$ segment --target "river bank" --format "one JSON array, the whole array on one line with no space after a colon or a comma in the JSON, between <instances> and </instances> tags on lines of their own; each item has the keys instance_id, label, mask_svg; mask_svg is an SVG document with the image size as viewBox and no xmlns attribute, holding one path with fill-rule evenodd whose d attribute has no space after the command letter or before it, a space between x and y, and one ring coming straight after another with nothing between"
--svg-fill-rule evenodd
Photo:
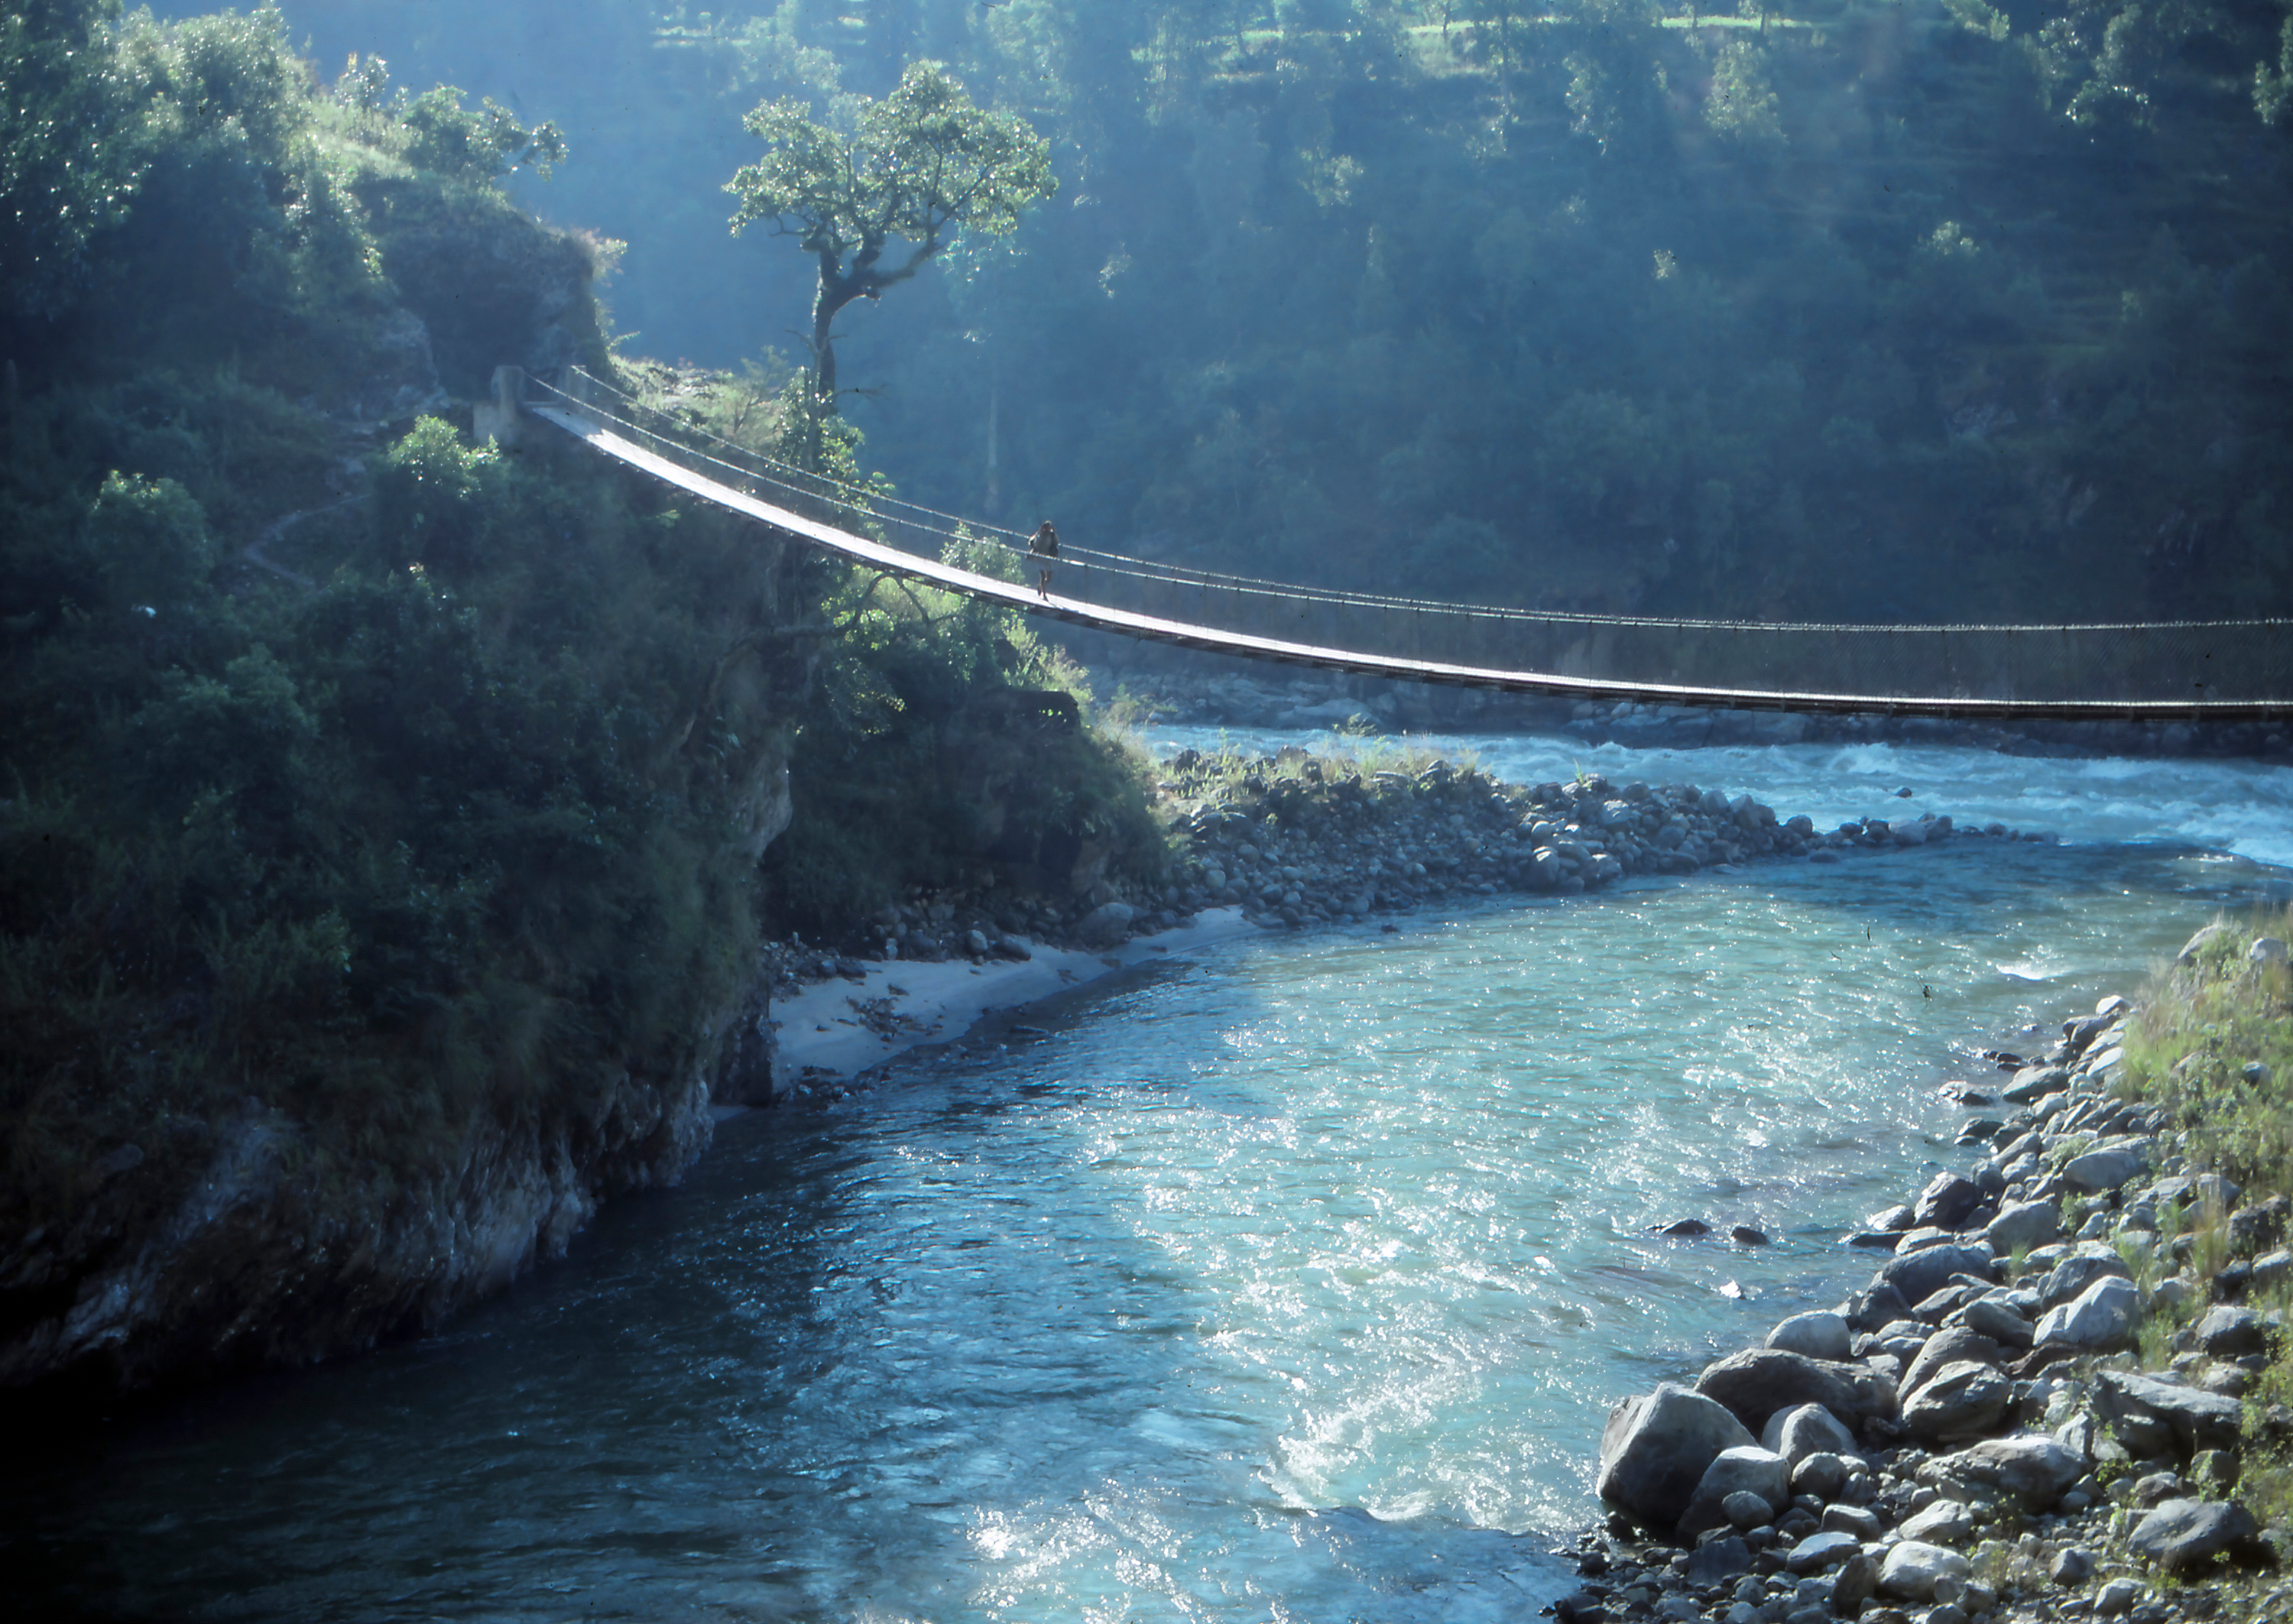
<instances>
[{"instance_id":1,"label":"river bank","mask_svg":"<svg viewBox=\"0 0 2293 1624\"><path fill-rule=\"evenodd\" d=\"M1855 818L1820 830L1807 814L1782 814L1741 788L1610 780L1593 772L1538 784L1510 784L1473 765L1400 750L1318 754L1292 744L1271 752L1183 748L1161 764L1157 808L1174 849L1168 882L1131 894L1032 910L986 896L919 899L870 921L880 948L869 957L782 943L774 951L771 1074L776 1094L801 1100L838 1096L855 1078L916 1046L953 1040L990 1012L1022 1007L1155 957L1191 952L1251 931L1361 923L1497 894L1578 896L1630 881L1737 873L1757 862L1826 863L1984 840L2053 844L2055 834L1992 822L1960 828L1947 812Z\"/></svg>"},{"instance_id":2,"label":"river bank","mask_svg":"<svg viewBox=\"0 0 2293 1624\"><path fill-rule=\"evenodd\" d=\"M2166 845L1951 839L1938 845L1616 882L1580 895L1479 895L1315 929L1258 929L1171 964L1139 966L977 1034L880 1067L846 1106L756 1111L725 1123L678 1184L600 1209L564 1260L427 1335L304 1371L271 1373L93 1429L0 1497L0 1546L26 1604L55 1614L383 1620L477 1605L506 1619L678 1608L700 1618L881 1613L1010 1624L1122 1609L1138 1616L1360 1618L1379 1624L1527 1617L1583 1582L1550 1552L1597 1514L1588 1437L1608 1405L1860 1289L1872 1264L1843 1239L1949 1159L1972 1050L2126 984L2251 889L2251 870ZM1765 786L1780 809L1853 805L1806 773L1722 757L1627 775ZM1676 1242L1649 1231L1689 1213L1766 1233L1767 1247ZM1885 782L1977 788L2001 758L1969 756Z\"/></svg>"},{"instance_id":3,"label":"river bank","mask_svg":"<svg viewBox=\"0 0 2293 1624\"><path fill-rule=\"evenodd\" d=\"M1959 1135L1973 1162L1873 1216L1851 1243L1890 1255L1864 1289L1834 1309L1790 1315L1755 1346L1708 1363L1691 1386L1666 1384L1616 1407L1600 1442L1599 1490L1613 1515L1573 1548L1584 1587L1553 1608L1562 1624L1647 1619L1749 1624L2028 1624L2051 1619L2276 1620L2293 1614L2293 1587L2265 1576L2293 1555L2282 1483L2293 1416L2281 1400L2293 1252L2286 1251L2287 1195L2195 1169L2191 1124L2126 1087L2143 1012L2114 995L2062 1022L2061 1041L1966 1103L1980 1110ZM2282 977L2283 941L2217 924L2200 932L2177 957L2178 974ZM2273 1081L2267 1062L2222 1056L2256 1090Z\"/></svg>"}]
</instances>

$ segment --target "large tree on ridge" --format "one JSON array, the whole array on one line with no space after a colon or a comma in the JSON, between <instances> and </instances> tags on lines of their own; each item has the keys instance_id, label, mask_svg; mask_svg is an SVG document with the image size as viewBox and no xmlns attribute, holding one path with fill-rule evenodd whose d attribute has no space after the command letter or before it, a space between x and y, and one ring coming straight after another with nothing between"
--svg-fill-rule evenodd
<instances>
[{"instance_id":1,"label":"large tree on ridge","mask_svg":"<svg viewBox=\"0 0 2293 1624\"><path fill-rule=\"evenodd\" d=\"M979 109L938 63L909 65L894 91L880 101L863 99L849 135L813 121L801 102L787 100L763 102L745 117L743 127L766 143L762 160L741 167L726 188L741 199L733 231L762 219L816 258L819 271L812 336L814 395L821 409L832 412L837 388L832 323L843 308L914 276L957 228L994 237L1014 230L1024 208L1056 191L1048 142L1018 117ZM894 238L903 239L907 250L887 263L884 257Z\"/></svg>"}]
</instances>

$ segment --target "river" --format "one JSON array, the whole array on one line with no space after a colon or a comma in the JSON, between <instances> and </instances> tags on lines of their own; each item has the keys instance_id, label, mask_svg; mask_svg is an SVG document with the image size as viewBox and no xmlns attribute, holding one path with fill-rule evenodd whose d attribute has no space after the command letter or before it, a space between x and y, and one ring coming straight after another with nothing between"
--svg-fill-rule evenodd
<instances>
[{"instance_id":1,"label":"river","mask_svg":"<svg viewBox=\"0 0 2293 1624\"><path fill-rule=\"evenodd\" d=\"M1951 1084L1993 1078L1974 1050L2026 1038L2135 981L2219 909L2285 898L2293 853L2293 772L2248 764L2025 761L1968 749L1810 747L1667 755L1544 739L1445 740L1505 777L1692 780L1830 820L1930 809L2061 836L1648 882L1576 899L1490 899L1439 917L1251 939L1072 994L1010 1030L907 1058L846 1103L735 1119L682 1188L613 1206L559 1264L435 1336L305 1373L235 1383L11 1472L0 1515L6 1588L27 1616L248 1620L1458 1620L1527 1617L1564 1586L1552 1540L1596 1517L1592 1458L1607 1406L1844 1295L1872 1266L1842 1236L1943 1166L1965 1166ZM1658 1240L1649 1227L1685 1216L1762 1230L1770 1245ZM1216 742L1199 731L1155 731L1157 748Z\"/></svg>"}]
</instances>

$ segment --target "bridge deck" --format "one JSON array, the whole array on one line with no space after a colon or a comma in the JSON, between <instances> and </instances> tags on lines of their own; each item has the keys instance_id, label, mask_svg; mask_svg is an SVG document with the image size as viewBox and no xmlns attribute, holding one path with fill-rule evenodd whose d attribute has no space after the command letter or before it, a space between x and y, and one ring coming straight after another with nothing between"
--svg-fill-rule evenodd
<instances>
[{"instance_id":1,"label":"bridge deck","mask_svg":"<svg viewBox=\"0 0 2293 1624\"><path fill-rule=\"evenodd\" d=\"M524 411L573 435L596 451L727 510L866 566L1043 618L1212 652L1400 680L1582 699L1766 710L1907 715L1973 719L2019 717L2243 720L2285 716L2293 707L2277 701L2023 700L1947 696L1908 698L1623 681L1438 662L1289 641L1152 616L1060 596L912 553L773 505L677 464L576 411L527 402Z\"/></svg>"}]
</instances>

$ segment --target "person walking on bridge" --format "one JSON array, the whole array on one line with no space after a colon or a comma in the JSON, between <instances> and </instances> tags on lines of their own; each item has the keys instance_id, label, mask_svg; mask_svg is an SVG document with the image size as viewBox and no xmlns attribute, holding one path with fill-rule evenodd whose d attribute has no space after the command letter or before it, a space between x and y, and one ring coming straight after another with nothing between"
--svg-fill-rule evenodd
<instances>
[{"instance_id":1,"label":"person walking on bridge","mask_svg":"<svg viewBox=\"0 0 2293 1624\"><path fill-rule=\"evenodd\" d=\"M1032 554L1047 561L1055 561L1058 556L1058 537L1053 524L1046 519L1029 542L1029 550ZM1047 602L1053 570L1047 562L1040 570L1039 596Z\"/></svg>"}]
</instances>

